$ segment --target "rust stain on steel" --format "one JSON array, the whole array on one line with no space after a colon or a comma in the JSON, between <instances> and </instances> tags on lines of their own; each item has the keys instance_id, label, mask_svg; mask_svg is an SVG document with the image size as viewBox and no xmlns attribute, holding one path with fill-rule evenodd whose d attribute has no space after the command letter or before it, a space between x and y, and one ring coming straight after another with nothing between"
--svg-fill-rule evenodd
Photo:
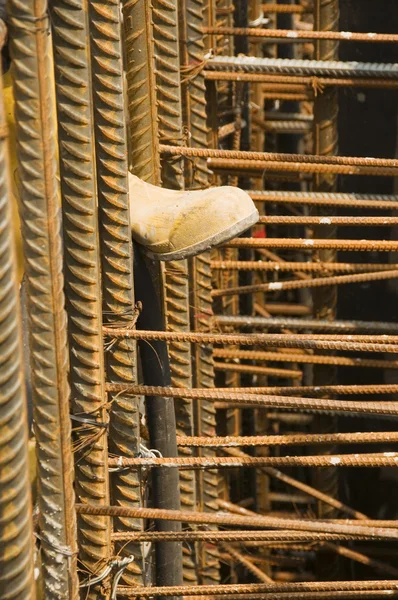
<instances>
[{"instance_id":1,"label":"rust stain on steel","mask_svg":"<svg viewBox=\"0 0 398 600\"><path fill-rule=\"evenodd\" d=\"M0 454L0 488L1 492L0 509L2 516L0 527L0 542L2 549L0 561L0 578L1 592L5 598L35 600L35 588L33 570L33 548L32 503L29 478L27 414L22 356L21 325L18 304L18 296L16 262L12 232L11 195L7 141L7 129L3 99L3 84L0 76L0 169L2 174L0 181L0 337L0 373L1 387L0 414L0 437L3 445ZM4 23L0 20L0 47L2 47L7 31Z\"/></svg>"},{"instance_id":2,"label":"rust stain on steel","mask_svg":"<svg viewBox=\"0 0 398 600\"><path fill-rule=\"evenodd\" d=\"M74 509L73 468L69 411L68 360L65 303L63 288L61 240L60 198L58 192L54 112L52 93L50 39L48 35L47 1L25 2L11 0L8 5L11 21L11 50L13 55L18 153L21 187L21 213L24 234L25 268L28 293L28 309L30 326L31 363L38 473L39 499L39 526L42 539L43 579L46 598L78 598L78 588L76 561L76 526ZM30 20L32 27L25 26Z\"/></svg>"},{"instance_id":3,"label":"rust stain on steel","mask_svg":"<svg viewBox=\"0 0 398 600\"><path fill-rule=\"evenodd\" d=\"M93 87L96 151L96 160L102 265L103 307L103 320L108 324L130 324L133 318L134 292L132 265L132 249L129 202L126 117L125 113L120 14L119 2L115 1L90 2L91 60ZM127 392L123 394L114 394L111 399L109 445L111 452L131 458L139 452L140 438L139 398ZM124 340L116 343L105 354L108 382L136 384L137 380L137 356L136 341ZM137 473L130 471L111 474L112 501L118 506L142 506L142 493L140 479ZM137 544L116 544L115 552L120 556L134 556L134 562L124 570L122 581L130 585L143 585L143 559L141 546ZM117 532L140 531L143 525L135 519L114 519L113 530Z\"/></svg>"},{"instance_id":4,"label":"rust stain on steel","mask_svg":"<svg viewBox=\"0 0 398 600\"><path fill-rule=\"evenodd\" d=\"M105 407L103 342L102 337L102 303L100 281L100 249L98 245L97 189L94 138L93 107L90 52L90 36L86 3L82 1L71 3L67 0L54 0L51 4L55 61L56 95L57 100L61 187L63 206L63 224L67 306L69 317L69 335L72 393L72 410L75 415L85 416L94 422L88 431L84 426L77 433L77 443L81 450L76 452L76 493L81 502L109 504L109 483L107 463L108 454L106 429L99 424L109 421ZM101 573L111 554L109 519L81 515L78 520L79 557L85 569L92 573ZM97 591L90 587L88 598L103 598L108 594L104 591Z\"/></svg>"},{"instance_id":5,"label":"rust stain on steel","mask_svg":"<svg viewBox=\"0 0 398 600\"><path fill-rule=\"evenodd\" d=\"M160 164L158 154L158 117L156 111L155 82L155 75L153 67L153 59L154 55L152 31L152 4L143 0L122 0L124 30L125 36L124 40L125 46L127 86L127 100L129 116L129 133L131 140L130 156L132 172L143 180L153 184L160 184Z\"/></svg>"}]
</instances>

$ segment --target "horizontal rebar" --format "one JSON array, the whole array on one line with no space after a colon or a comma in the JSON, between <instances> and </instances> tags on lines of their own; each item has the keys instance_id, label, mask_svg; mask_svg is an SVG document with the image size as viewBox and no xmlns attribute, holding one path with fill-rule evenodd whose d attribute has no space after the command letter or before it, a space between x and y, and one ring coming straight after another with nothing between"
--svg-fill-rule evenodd
<instances>
[{"instance_id":1,"label":"horizontal rebar","mask_svg":"<svg viewBox=\"0 0 398 600\"><path fill-rule=\"evenodd\" d=\"M380 322L352 320L339 320L331 321L324 319L305 319L282 317L273 317L267 318L255 316L232 316L216 315L213 319L214 323L219 326L231 325L235 327L265 328L269 329L282 328L287 328L296 330L305 329L311 329L312 331L323 331L348 333L367 332L391 334L398 334L398 323L388 322Z\"/></svg>"},{"instance_id":2,"label":"horizontal rebar","mask_svg":"<svg viewBox=\"0 0 398 600\"><path fill-rule=\"evenodd\" d=\"M331 86L336 87L391 89L397 89L398 85L398 81L391 79L373 78L322 77L314 76L310 77L289 75L274 75L267 73L260 73L233 71L206 71L205 69L204 74L206 80L215 81L234 81L260 83L268 84L277 83L289 84L290 82L293 86L300 85L305 85L313 94L318 93L322 93L325 87ZM299 91L292 88L292 91Z\"/></svg>"},{"instance_id":3,"label":"horizontal rebar","mask_svg":"<svg viewBox=\"0 0 398 600\"><path fill-rule=\"evenodd\" d=\"M206 69L211 70L232 70L247 71L263 73L270 73L317 76L318 75L329 75L339 77L373 77L398 78L398 64L394 63L365 63L357 61L349 62L338 61L316 60L285 59L281 58L262 58L250 56L241 56L237 57L220 55L208 60L206 64Z\"/></svg>"},{"instance_id":4,"label":"horizontal rebar","mask_svg":"<svg viewBox=\"0 0 398 600\"><path fill-rule=\"evenodd\" d=\"M238 364L234 362L230 363L219 362L213 361L214 370L218 371L229 372L244 373L256 375L267 375L270 377L274 377L292 379L302 379L302 371L297 369L279 368L261 366L241 364Z\"/></svg>"},{"instance_id":5,"label":"horizontal rebar","mask_svg":"<svg viewBox=\"0 0 398 600\"><path fill-rule=\"evenodd\" d=\"M156 457L148 458L128 458L121 455L114 458L109 458L109 466L122 469L126 467L159 467L170 468L203 469L248 467L252 468L263 467L314 467L318 468L341 467L359 467L363 468L388 467L398 467L398 452L385 452L383 453L345 454L304 456L294 456L230 457L192 457L160 458ZM398 414L398 404L395 413Z\"/></svg>"},{"instance_id":6,"label":"horizontal rebar","mask_svg":"<svg viewBox=\"0 0 398 600\"><path fill-rule=\"evenodd\" d=\"M308 226L312 225L351 226L392 226L398 224L398 217L392 217L388 216L384 217L333 216L327 217L296 216L261 216L258 222L264 224L289 225L301 225Z\"/></svg>"},{"instance_id":7,"label":"horizontal rebar","mask_svg":"<svg viewBox=\"0 0 398 600\"><path fill-rule=\"evenodd\" d=\"M264 260L242 261L233 261L227 260L219 261L215 260L211 262L211 268L215 270L226 270L273 271L277 272L284 271L331 272L361 272L390 270L398 267L398 263L387 263L383 264L369 263L341 263L311 262L268 261Z\"/></svg>"},{"instance_id":8,"label":"horizontal rebar","mask_svg":"<svg viewBox=\"0 0 398 600\"><path fill-rule=\"evenodd\" d=\"M205 597L212 594L222 596L240 593L262 593L264 598L268 598L268 594L275 593L275 600L279 598L283 600L285 591L295 593L298 600L300 599L302 593L306 593L312 590L317 592L324 591L330 592L355 591L392 590L397 593L398 587L398 582L395 580L380 580L378 581L367 581L305 582L283 583L233 584L214 585L202 586L204 585L189 586L157 587L118 587L117 590L120 595L139 597L174 596L183 597L187 595ZM330 593L331 600L334 594ZM276 594L283 594L279 596Z\"/></svg>"},{"instance_id":9,"label":"horizontal rebar","mask_svg":"<svg viewBox=\"0 0 398 600\"><path fill-rule=\"evenodd\" d=\"M321 398L308 398L300 396L292 396L276 395L272 390L270 394L252 394L244 392L231 392L227 389L189 390L151 386L131 386L124 384L106 384L107 391L118 392L124 390L133 393L138 389L145 390L141 392L149 396L160 396L178 398L188 398L200 400L212 400L220 403L233 401L239 406L247 406L284 409L296 411L322 412L326 413L350 415L375 415L396 416L398 412L398 402L384 401L336 400Z\"/></svg>"},{"instance_id":10,"label":"horizontal rebar","mask_svg":"<svg viewBox=\"0 0 398 600\"><path fill-rule=\"evenodd\" d=\"M300 446L330 444L342 444L393 443L398 442L398 432L365 432L341 433L297 434L275 435L253 436L221 436L211 437L203 436L199 437L191 436L177 436L177 442L178 446L183 447L222 447L257 446Z\"/></svg>"},{"instance_id":11,"label":"horizontal rebar","mask_svg":"<svg viewBox=\"0 0 398 600\"><path fill-rule=\"evenodd\" d=\"M129 518L180 521L184 523L209 524L236 526L257 529L281 529L295 531L308 531L355 535L359 537L367 537L372 534L377 538L398 541L397 530L397 522L387 521L390 526L385 527L386 521L373 520L361 521L360 525L355 521L344 520L340 521L314 520L298 518L286 518L258 515L254 517L231 514L226 514L222 512L212 512L206 513L202 512L161 509L83 504L76 504L76 510L78 514L87 514L97 516L122 517Z\"/></svg>"},{"instance_id":12,"label":"horizontal rebar","mask_svg":"<svg viewBox=\"0 0 398 600\"><path fill-rule=\"evenodd\" d=\"M389 271L380 271L364 273L343 275L321 277L296 280L276 281L265 283L225 288L216 289L212 291L212 297L222 297L226 296L248 294L260 292L266 292L286 290L310 288L366 282L397 278L398 276L398 270L391 270Z\"/></svg>"},{"instance_id":13,"label":"horizontal rebar","mask_svg":"<svg viewBox=\"0 0 398 600\"><path fill-rule=\"evenodd\" d=\"M216 27L204 27L203 32L206 34L212 34L236 36L243 36L287 40L290 42L300 41L323 40L351 41L368 42L398 42L398 35L391 33L387 34L351 32L345 31L308 31L258 28L252 27Z\"/></svg>"},{"instance_id":14,"label":"horizontal rebar","mask_svg":"<svg viewBox=\"0 0 398 600\"><path fill-rule=\"evenodd\" d=\"M370 195L346 193L338 193L279 191L263 191L247 190L252 199L256 201L277 203L280 204L294 204L324 206L337 206L361 209L388 210L396 210L398 206L398 195Z\"/></svg>"},{"instance_id":15,"label":"horizontal rebar","mask_svg":"<svg viewBox=\"0 0 398 600\"><path fill-rule=\"evenodd\" d=\"M322 355L317 355L301 353L292 353L269 352L245 350L235 350L219 349L215 348L213 351L213 357L229 358L233 360L240 359L255 361L284 362L303 364L319 364L365 368L390 369L398 369L398 361L389 361L374 359L353 358L347 357Z\"/></svg>"},{"instance_id":16,"label":"horizontal rebar","mask_svg":"<svg viewBox=\"0 0 398 600\"><path fill-rule=\"evenodd\" d=\"M181 397L189 399L199 399L204 396L216 399L215 393L223 395L223 399L230 400L235 398L237 394L250 394L255 395L270 394L287 395L287 396L304 394L317 396L322 395L336 394L347 395L371 395L398 394L398 384L337 385L315 386L283 386L224 388L192 388L181 391L181 388L177 388L157 386L150 386L107 383L105 387L106 391L118 393L125 390L127 385L127 390L131 393L135 395L151 396L156 395L167 397Z\"/></svg>"},{"instance_id":17,"label":"horizontal rebar","mask_svg":"<svg viewBox=\"0 0 398 600\"><path fill-rule=\"evenodd\" d=\"M310 12L309 8L302 5L290 4L265 3L264 3L262 6L262 10L266 13L281 13L300 14Z\"/></svg>"},{"instance_id":18,"label":"horizontal rebar","mask_svg":"<svg viewBox=\"0 0 398 600\"><path fill-rule=\"evenodd\" d=\"M229 150L198 148L192 148L180 146L171 146L161 144L159 148L160 152L165 155L175 155L191 157L213 158L248 159L246 160L281 161L296 163L311 164L321 163L327 165L337 165L362 167L360 166L373 167L398 168L398 160L381 158L360 157L329 156L298 154L293 154L270 152L257 152L234 150Z\"/></svg>"},{"instance_id":19,"label":"horizontal rebar","mask_svg":"<svg viewBox=\"0 0 398 600\"><path fill-rule=\"evenodd\" d=\"M307 239L299 238L295 239L289 238L237 238L224 245L228 247L239 248L264 248L304 250L333 249L345 251L398 252L398 242L387 240L375 240L333 239Z\"/></svg>"},{"instance_id":20,"label":"horizontal rebar","mask_svg":"<svg viewBox=\"0 0 398 600\"><path fill-rule=\"evenodd\" d=\"M185 542L200 541L204 541L208 543L216 543L220 541L238 542L257 541L271 542L275 541L276 543L285 542L311 542L340 541L353 540L358 539L356 535L309 532L298 532L286 530L272 531L219 531L208 530L202 531L163 532L151 531L138 532L130 531L111 534L114 541L123 541L132 540L136 542L177 541ZM360 541L372 541L376 538L370 536L359 536Z\"/></svg>"},{"instance_id":21,"label":"horizontal rebar","mask_svg":"<svg viewBox=\"0 0 398 600\"><path fill-rule=\"evenodd\" d=\"M299 172L300 174L309 173L322 173L369 176L394 177L398 175L397 168L385 167L352 166L346 165L321 163L280 161L245 159L223 158L207 158L207 164L210 169L219 170L249 171L254 172L258 171L271 172ZM281 98L280 95L276 95L276 98ZM225 150L224 152L233 152Z\"/></svg>"}]
</instances>

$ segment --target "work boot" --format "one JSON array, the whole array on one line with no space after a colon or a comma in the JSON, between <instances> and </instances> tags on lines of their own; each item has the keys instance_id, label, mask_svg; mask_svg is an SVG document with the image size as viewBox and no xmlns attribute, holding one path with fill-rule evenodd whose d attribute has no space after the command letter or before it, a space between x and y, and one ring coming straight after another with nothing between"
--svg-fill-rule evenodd
<instances>
[{"instance_id":1,"label":"work boot","mask_svg":"<svg viewBox=\"0 0 398 600\"><path fill-rule=\"evenodd\" d=\"M238 188L227 186L196 191L177 191L161 188L144 182L134 175L129 174L129 184L132 238L144 247L146 253L153 259L165 261L184 259L226 242L239 235L257 222L259 217L257 209L248 194Z\"/></svg>"}]
</instances>

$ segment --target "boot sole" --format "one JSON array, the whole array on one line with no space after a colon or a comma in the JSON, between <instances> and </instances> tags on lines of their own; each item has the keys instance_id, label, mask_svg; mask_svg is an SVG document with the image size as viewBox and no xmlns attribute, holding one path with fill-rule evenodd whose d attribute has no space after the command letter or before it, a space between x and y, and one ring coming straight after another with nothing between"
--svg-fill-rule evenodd
<instances>
[{"instance_id":1,"label":"boot sole","mask_svg":"<svg viewBox=\"0 0 398 600\"><path fill-rule=\"evenodd\" d=\"M259 215L257 210L232 226L196 244L192 245L180 250L166 253L157 253L143 247L147 256L153 260L162 261L182 260L199 254L213 247L215 247L227 242L236 237L258 222Z\"/></svg>"}]
</instances>

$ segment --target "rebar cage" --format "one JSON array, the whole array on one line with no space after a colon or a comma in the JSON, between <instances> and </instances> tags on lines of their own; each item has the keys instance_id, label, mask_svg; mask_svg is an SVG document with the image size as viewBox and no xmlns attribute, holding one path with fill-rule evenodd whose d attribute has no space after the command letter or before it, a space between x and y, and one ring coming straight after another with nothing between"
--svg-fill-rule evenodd
<instances>
[{"instance_id":1,"label":"rebar cage","mask_svg":"<svg viewBox=\"0 0 398 600\"><path fill-rule=\"evenodd\" d=\"M398 567L394 553L398 523L393 499L396 492L398 362L390 356L398 352L394 281L398 277L394 182L398 169L397 158L370 158L364 154L373 143L383 156L395 147L396 125L390 121L398 87L398 65L395 61L397 10L384 0L386 33L358 32L373 21L367 5L360 19L351 0L294 0L265 4L257 0L8 0L5 22L1 21L0 40L11 56L19 211L22 227L24 278L20 294L12 210L13 199L7 117L9 111L0 92L0 545L0 599L146 598L317 599L396 596ZM244 235L188 260L152 263L131 237L135 197L129 182L129 171L145 182L175 190L197 190L226 184L247 190L260 212L259 223ZM353 111L354 100L381 123L369 141ZM29 467L29 434L36 448L36 476L32 495ZM29 433L28 407L33 406L33 434ZM21 337L30 335L25 355Z\"/></svg>"}]
</instances>

